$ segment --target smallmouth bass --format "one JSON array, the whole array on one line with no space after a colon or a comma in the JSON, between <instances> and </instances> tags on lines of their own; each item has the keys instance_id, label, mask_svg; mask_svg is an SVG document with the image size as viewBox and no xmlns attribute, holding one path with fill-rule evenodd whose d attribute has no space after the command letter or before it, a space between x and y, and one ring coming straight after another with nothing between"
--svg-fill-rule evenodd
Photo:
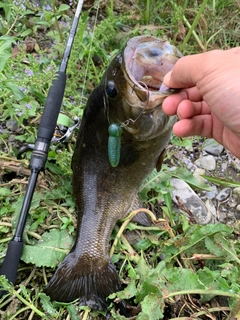
<instances>
[{"instance_id":1,"label":"smallmouth bass","mask_svg":"<svg viewBox=\"0 0 240 320\"><path fill-rule=\"evenodd\" d=\"M72 161L73 176L72 181L74 198L78 213L78 222L76 242L70 252L60 265L46 287L45 291L53 300L68 302L80 298L80 305L88 305L91 309L105 310L107 306L106 298L112 293L121 290L121 284L115 268L109 256L109 239L117 220L122 219L132 210L140 185L155 167L159 170L161 166L162 155L169 141L175 118L165 115L161 107L163 100L175 91L165 87L162 83L164 75L168 72L182 55L177 49L168 42L151 36L138 36L129 40L125 49L114 58L107 69L100 83L91 94L85 109L78 135L77 142ZM108 142L109 136L108 129L111 124L116 124L121 128L120 145L120 151L119 163L114 167L110 165L108 157Z\"/></svg>"}]
</instances>

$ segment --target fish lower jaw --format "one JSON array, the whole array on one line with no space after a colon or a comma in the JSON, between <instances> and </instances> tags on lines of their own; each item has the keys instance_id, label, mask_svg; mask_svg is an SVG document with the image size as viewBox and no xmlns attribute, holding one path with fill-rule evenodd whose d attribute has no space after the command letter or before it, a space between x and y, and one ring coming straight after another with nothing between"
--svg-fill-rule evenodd
<instances>
[{"instance_id":1,"label":"fish lower jaw","mask_svg":"<svg viewBox=\"0 0 240 320\"><path fill-rule=\"evenodd\" d=\"M147 85L148 90L153 91L158 91L161 86L162 83L163 82L158 79L154 79L152 76L146 75L148 76L143 76L143 77L140 82L140 86L142 82L143 83L144 83L146 87Z\"/></svg>"}]
</instances>

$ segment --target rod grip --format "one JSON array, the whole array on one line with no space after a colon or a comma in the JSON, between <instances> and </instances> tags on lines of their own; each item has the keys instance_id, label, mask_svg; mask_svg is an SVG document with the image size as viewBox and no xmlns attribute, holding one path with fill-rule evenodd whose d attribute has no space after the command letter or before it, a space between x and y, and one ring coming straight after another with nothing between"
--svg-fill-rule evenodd
<instances>
[{"instance_id":1,"label":"rod grip","mask_svg":"<svg viewBox=\"0 0 240 320\"><path fill-rule=\"evenodd\" d=\"M57 120L60 110L62 102L66 84L66 73L64 72L59 71L55 80L53 80L52 84L49 90L44 109L41 119L37 135L37 139L44 141L46 140L49 142L51 141L55 128Z\"/></svg>"},{"instance_id":2,"label":"rod grip","mask_svg":"<svg viewBox=\"0 0 240 320\"><path fill-rule=\"evenodd\" d=\"M22 253L23 247L23 242L21 241L17 241L11 240L9 243L5 258L2 265L0 269L0 275L5 275L9 282L15 284L15 283L19 261ZM7 293L5 290L0 290L0 297Z\"/></svg>"}]
</instances>

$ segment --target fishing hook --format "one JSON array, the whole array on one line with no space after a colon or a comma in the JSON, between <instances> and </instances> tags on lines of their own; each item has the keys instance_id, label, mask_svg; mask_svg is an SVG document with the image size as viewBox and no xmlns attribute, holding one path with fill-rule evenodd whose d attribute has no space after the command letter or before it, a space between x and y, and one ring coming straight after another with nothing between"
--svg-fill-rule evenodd
<instances>
[{"instance_id":1,"label":"fishing hook","mask_svg":"<svg viewBox=\"0 0 240 320\"><path fill-rule=\"evenodd\" d=\"M146 110L149 102L149 97L150 95L148 86L143 82L142 81L138 81L139 84L143 86L144 86L147 91L147 99L145 107L143 109L138 116L134 119L130 118L122 123L121 122L121 127L123 128L129 125L130 121L131 123L135 123L142 115ZM136 85L135 83L134 86L132 88L132 92L133 92ZM126 102L130 105L131 105L128 101ZM133 104L132 106L134 107Z\"/></svg>"},{"instance_id":2,"label":"fishing hook","mask_svg":"<svg viewBox=\"0 0 240 320\"><path fill-rule=\"evenodd\" d=\"M122 128L126 127L131 123L129 122L134 123L140 118L147 108L149 101L149 97L150 95L148 87L144 82L140 81L139 80L139 84L144 85L147 90L147 99L146 104L143 109L138 116L134 119L130 118L120 124L116 123L113 123L109 125L108 130L109 135L108 142L108 158L111 166L113 167L117 167L119 163L120 159L121 147L121 142ZM108 115L109 108L107 108L107 116L109 122L109 113ZM136 85L136 83L132 88L132 94ZM104 103L106 103L105 99L104 98ZM131 105L130 103L127 104Z\"/></svg>"}]
</instances>

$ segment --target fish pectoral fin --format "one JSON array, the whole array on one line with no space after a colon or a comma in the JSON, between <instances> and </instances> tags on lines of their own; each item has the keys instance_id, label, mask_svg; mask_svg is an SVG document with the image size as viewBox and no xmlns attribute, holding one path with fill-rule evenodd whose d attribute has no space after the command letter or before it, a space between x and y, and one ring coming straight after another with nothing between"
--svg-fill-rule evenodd
<instances>
[{"instance_id":1,"label":"fish pectoral fin","mask_svg":"<svg viewBox=\"0 0 240 320\"><path fill-rule=\"evenodd\" d=\"M140 212L132 218L132 222L136 223L143 226L151 226L152 224L152 223L148 215L144 212ZM136 195L133 199L129 208L126 213L126 216L131 212L140 208L142 208L144 207L142 202L138 195Z\"/></svg>"},{"instance_id":2,"label":"fish pectoral fin","mask_svg":"<svg viewBox=\"0 0 240 320\"><path fill-rule=\"evenodd\" d=\"M80 305L88 306L92 309L97 310L106 310L108 306L106 299L111 293L121 290L121 287L119 278L115 268L110 258L106 259L96 258L89 259L89 257L83 256L78 257L73 251L67 255L61 265L60 265L44 290L46 294L50 296L51 300L62 302L70 302L80 298Z\"/></svg>"},{"instance_id":3,"label":"fish pectoral fin","mask_svg":"<svg viewBox=\"0 0 240 320\"><path fill-rule=\"evenodd\" d=\"M162 163L164 159L165 151L165 149L164 149L159 156L159 157L156 164L156 169L158 173L161 169Z\"/></svg>"},{"instance_id":4,"label":"fish pectoral fin","mask_svg":"<svg viewBox=\"0 0 240 320\"><path fill-rule=\"evenodd\" d=\"M152 224L151 220L150 220L148 215L144 212L140 212L137 214L132 218L132 222L137 223L139 225L147 227L151 226Z\"/></svg>"}]
</instances>

